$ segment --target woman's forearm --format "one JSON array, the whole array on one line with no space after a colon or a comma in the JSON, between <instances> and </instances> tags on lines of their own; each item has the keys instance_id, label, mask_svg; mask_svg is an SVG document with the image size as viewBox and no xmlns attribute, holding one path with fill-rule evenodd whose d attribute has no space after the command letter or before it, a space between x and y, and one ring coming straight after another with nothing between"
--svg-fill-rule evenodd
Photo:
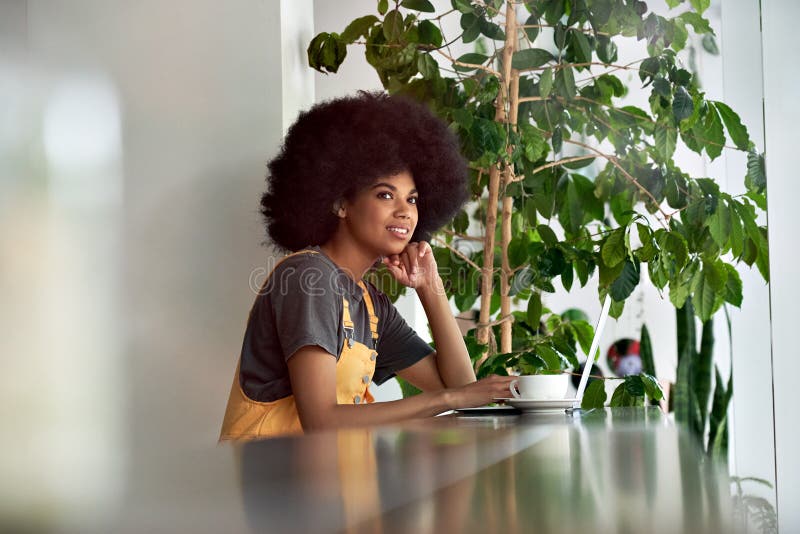
<instances>
[{"instance_id":1,"label":"woman's forearm","mask_svg":"<svg viewBox=\"0 0 800 534\"><path fill-rule=\"evenodd\" d=\"M301 412L301 422L305 431L312 431L347 427L377 425L392 423L409 419L435 416L453 408L455 404L453 391L447 390L432 392L427 392L399 400L376 403L356 405L337 404L324 411L316 411L314 415Z\"/></svg>"},{"instance_id":2,"label":"woman's forearm","mask_svg":"<svg viewBox=\"0 0 800 534\"><path fill-rule=\"evenodd\" d=\"M437 276L431 284L416 288L430 325L437 352L436 363L442 381L446 387L458 387L477 380L462 336L452 312L440 277Z\"/></svg>"}]
</instances>

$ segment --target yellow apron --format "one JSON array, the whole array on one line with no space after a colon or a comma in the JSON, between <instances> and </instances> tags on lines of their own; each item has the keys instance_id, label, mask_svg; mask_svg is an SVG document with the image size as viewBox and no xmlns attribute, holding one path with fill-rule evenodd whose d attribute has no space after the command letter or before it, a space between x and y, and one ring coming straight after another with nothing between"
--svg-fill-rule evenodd
<instances>
[{"instance_id":1,"label":"yellow apron","mask_svg":"<svg viewBox=\"0 0 800 534\"><path fill-rule=\"evenodd\" d=\"M237 365L221 430L220 441L231 440L240 441L284 435L303 433L293 395L269 402L261 402L248 398L240 384L240 359ZM358 281L369 315L372 340L372 348L354 340L354 325L350 317L349 304L346 296L342 295L343 309L343 324L346 338L340 352L336 367L336 395L338 404L357 404L375 401L369 391L369 387L375 368L377 355L378 321L371 299L363 281ZM318 252L305 250L287 256L282 261L296 254L314 254Z\"/></svg>"}]
</instances>

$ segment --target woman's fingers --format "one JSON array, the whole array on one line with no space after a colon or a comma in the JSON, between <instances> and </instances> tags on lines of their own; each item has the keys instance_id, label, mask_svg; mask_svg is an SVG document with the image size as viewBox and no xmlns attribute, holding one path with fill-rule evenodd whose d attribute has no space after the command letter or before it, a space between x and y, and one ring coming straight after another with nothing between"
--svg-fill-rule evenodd
<instances>
[{"instance_id":1,"label":"woman's fingers","mask_svg":"<svg viewBox=\"0 0 800 534\"><path fill-rule=\"evenodd\" d=\"M419 242L418 251L419 249L418 257L420 258L424 257L427 253L432 253L432 250L428 242L424 241L420 241L422 242Z\"/></svg>"}]
</instances>

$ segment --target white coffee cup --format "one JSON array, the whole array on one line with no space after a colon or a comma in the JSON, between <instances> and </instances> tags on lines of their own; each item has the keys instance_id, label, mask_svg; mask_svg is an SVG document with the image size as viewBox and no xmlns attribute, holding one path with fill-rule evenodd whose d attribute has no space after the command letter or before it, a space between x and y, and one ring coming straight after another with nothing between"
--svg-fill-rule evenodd
<instances>
[{"instance_id":1,"label":"white coffee cup","mask_svg":"<svg viewBox=\"0 0 800 534\"><path fill-rule=\"evenodd\" d=\"M559 374L523 375L512 381L509 386L510 392L514 398L528 400L557 400L564 399L567 392L569 381L569 375L565 373Z\"/></svg>"}]
</instances>

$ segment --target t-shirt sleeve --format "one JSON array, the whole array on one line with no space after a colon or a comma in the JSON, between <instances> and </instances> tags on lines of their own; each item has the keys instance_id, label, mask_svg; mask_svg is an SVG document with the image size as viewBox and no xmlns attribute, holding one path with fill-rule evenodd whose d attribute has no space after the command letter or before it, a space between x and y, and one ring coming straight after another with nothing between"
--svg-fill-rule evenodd
<instances>
[{"instance_id":1,"label":"t-shirt sleeve","mask_svg":"<svg viewBox=\"0 0 800 534\"><path fill-rule=\"evenodd\" d=\"M379 318L379 334L377 350L378 354L373 381L379 385L395 376L396 372L412 365L433 352L433 348L418 336L402 317L386 295L375 290L371 293L376 301Z\"/></svg>"},{"instance_id":2,"label":"t-shirt sleeve","mask_svg":"<svg viewBox=\"0 0 800 534\"><path fill-rule=\"evenodd\" d=\"M287 361L299 349L308 345L317 345L338 359L341 343L339 330L342 307L342 295L336 284L333 268L316 258L303 255L287 260L276 268L269 287L272 311L282 353Z\"/></svg>"}]
</instances>

